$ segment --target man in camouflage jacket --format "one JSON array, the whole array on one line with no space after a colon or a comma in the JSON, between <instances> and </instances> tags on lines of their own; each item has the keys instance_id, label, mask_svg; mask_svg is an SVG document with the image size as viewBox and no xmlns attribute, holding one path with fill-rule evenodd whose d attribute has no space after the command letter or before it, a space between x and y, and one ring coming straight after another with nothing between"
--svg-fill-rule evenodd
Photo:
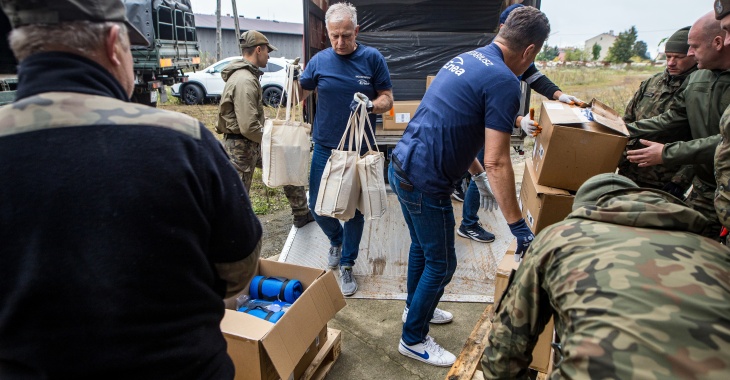
<instances>
[{"instance_id":1,"label":"man in camouflage jacket","mask_svg":"<svg viewBox=\"0 0 730 380\"><path fill-rule=\"evenodd\" d=\"M658 73L641 83L640 87L627 106L623 119L626 124L660 115L666 111L675 101L677 93L682 89L686 78L697 69L695 57L686 55L689 49L687 39L690 27L685 27L674 33L667 41L665 45L665 51L667 58L667 67L664 72ZM678 197L683 197L691 185L693 175L692 165L676 166L659 165L647 167L640 167L636 164L631 162L624 156L619 164L619 173L631 179L640 186L652 188L663 189ZM660 143L670 143L676 141L678 137L668 132L666 136L658 136L655 140ZM631 144L627 146L627 150L643 147L633 139Z\"/></svg>"},{"instance_id":2,"label":"man in camouflage jacket","mask_svg":"<svg viewBox=\"0 0 730 380\"><path fill-rule=\"evenodd\" d=\"M648 148L629 150L626 157L640 168L661 164L671 166L691 164L695 173L692 183L693 187L686 201L690 207L702 213L710 222L703 236L719 239L720 226L713 203L716 186L713 161L715 149L720 140L719 122L722 114L730 103L730 47L722 46L725 32L721 30L719 21L715 20L714 12L710 12L696 21L690 30L688 40L690 47L688 55L694 55L697 61L699 70L689 76L685 83L685 88L676 96L675 103L664 113L655 117L626 124L632 138L640 138L640 143ZM674 134L682 137L677 141L665 145L654 141L668 134Z\"/></svg>"},{"instance_id":3,"label":"man in camouflage jacket","mask_svg":"<svg viewBox=\"0 0 730 380\"><path fill-rule=\"evenodd\" d=\"M533 348L546 323L553 317L560 348L556 350L556 366L550 378L592 379L667 378L719 379L726 377L730 370L730 280L727 269L730 265L730 249L698 234L707 222L705 217L676 198L659 190L639 188L627 178L614 174L601 174L586 181L577 192L572 213L563 221L549 227L538 235L497 307L482 362L486 379L525 379Z\"/></svg>"},{"instance_id":4,"label":"man in camouflage jacket","mask_svg":"<svg viewBox=\"0 0 730 380\"><path fill-rule=\"evenodd\" d=\"M730 108L725 110L720 123L720 128L722 139L716 150L714 159L715 167L715 173L717 185L714 201L715 210L720 221L726 228L730 229ZM721 1L717 0L715 4L716 19L720 21L722 29L727 33L730 31L730 1ZM725 46L730 48L730 34L726 34L724 42Z\"/></svg>"},{"instance_id":5,"label":"man in camouflage jacket","mask_svg":"<svg viewBox=\"0 0 730 380\"><path fill-rule=\"evenodd\" d=\"M216 129L218 133L224 134L224 145L238 171L247 190L250 191L255 167L261 167L261 144L265 119L262 97L262 90L259 79L263 72L259 69L267 66L270 52L277 50L261 32L250 30L240 35L240 47L242 51L243 59L232 62L222 70L221 76L225 83L220 102L219 119ZM283 188L292 210L293 220L295 227L301 227L314 220L308 209L305 189L301 186L284 186Z\"/></svg>"},{"instance_id":6,"label":"man in camouflage jacket","mask_svg":"<svg viewBox=\"0 0 730 380\"><path fill-rule=\"evenodd\" d=\"M126 9L121 0L74 1L66 0L0 0L0 5L15 29L8 40L19 63L17 101L0 108L0 295L0 379L91 379L95 378L232 379L235 373L220 326L224 297L242 291L256 272L258 256L255 249L262 232L243 185L220 143L198 120L179 114L128 102L135 82L130 44L146 46L150 43L126 19Z\"/></svg>"}]
</instances>

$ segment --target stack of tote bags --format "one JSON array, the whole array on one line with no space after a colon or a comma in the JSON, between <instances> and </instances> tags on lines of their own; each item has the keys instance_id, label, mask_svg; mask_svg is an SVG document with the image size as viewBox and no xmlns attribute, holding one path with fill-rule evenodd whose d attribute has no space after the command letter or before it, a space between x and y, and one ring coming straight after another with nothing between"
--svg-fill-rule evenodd
<instances>
[{"instance_id":1,"label":"stack of tote bags","mask_svg":"<svg viewBox=\"0 0 730 380\"><path fill-rule=\"evenodd\" d=\"M298 64L298 60L289 65L285 93L282 97L282 102L286 97L286 108L285 119L279 119L279 112L282 108L280 103L275 120L267 119L264 126L261 148L262 154L262 181L269 187L275 187L287 185L302 186L308 185L308 179L310 156L310 143L311 125L303 121L303 115L299 111L299 117L295 116L292 108L299 103L299 94L294 85L294 72Z\"/></svg>"},{"instance_id":2,"label":"stack of tote bags","mask_svg":"<svg viewBox=\"0 0 730 380\"><path fill-rule=\"evenodd\" d=\"M351 219L355 214L356 209L359 209L367 220L379 219L384 215L387 203L384 178L384 154L378 150L376 142L374 151L366 135L369 131L375 143L375 135L367 113L365 102L356 93L355 98L359 103L356 111L351 113L345 131L337 148L333 151L324 169L314 212L319 215L332 217L345 221ZM361 156L359 152L364 142L368 150Z\"/></svg>"}]
</instances>

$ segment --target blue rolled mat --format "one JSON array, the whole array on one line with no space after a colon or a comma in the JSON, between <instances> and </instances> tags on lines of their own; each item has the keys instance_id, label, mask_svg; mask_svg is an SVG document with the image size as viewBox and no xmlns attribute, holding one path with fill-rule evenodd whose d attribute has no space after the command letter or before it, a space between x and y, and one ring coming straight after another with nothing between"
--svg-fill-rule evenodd
<instances>
[{"instance_id":1,"label":"blue rolled mat","mask_svg":"<svg viewBox=\"0 0 730 380\"><path fill-rule=\"evenodd\" d=\"M301 295L303 291L303 287L300 281L295 279L288 279L281 277L277 277L255 276L250 285L250 294L252 298L272 301L277 300L283 301L289 303L294 303Z\"/></svg>"},{"instance_id":2,"label":"blue rolled mat","mask_svg":"<svg viewBox=\"0 0 730 380\"><path fill-rule=\"evenodd\" d=\"M283 316L285 312L283 311L274 312L270 311L263 307L259 306L252 308L248 308L244 306L240 308L239 307L238 311L263 319L270 322L275 323Z\"/></svg>"}]
</instances>

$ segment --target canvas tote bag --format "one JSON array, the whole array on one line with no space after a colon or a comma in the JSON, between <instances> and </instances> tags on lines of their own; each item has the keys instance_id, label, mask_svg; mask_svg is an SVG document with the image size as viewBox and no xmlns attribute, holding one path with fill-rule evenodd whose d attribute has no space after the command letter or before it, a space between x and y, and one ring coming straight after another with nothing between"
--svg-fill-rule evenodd
<instances>
[{"instance_id":1,"label":"canvas tote bag","mask_svg":"<svg viewBox=\"0 0 730 380\"><path fill-rule=\"evenodd\" d=\"M351 219L355 214L360 193L360 184L356 166L359 156L356 140L357 134L357 122L355 113L351 113L345 131L337 148L333 150L325 166L321 180L314 212L318 215L331 217L346 221ZM349 139L348 150L344 150L344 144Z\"/></svg>"},{"instance_id":2,"label":"canvas tote bag","mask_svg":"<svg viewBox=\"0 0 730 380\"><path fill-rule=\"evenodd\" d=\"M275 120L267 119L264 126L261 146L262 160L262 180L267 187L276 187L285 185L306 186L308 182L310 155L310 143L311 125L303 121L303 114L299 112L299 119L295 116L292 108L299 103L299 94L294 85L293 76L295 65L291 64L288 69L288 76L286 82L286 110L284 119L279 119L280 105Z\"/></svg>"},{"instance_id":3,"label":"canvas tote bag","mask_svg":"<svg viewBox=\"0 0 730 380\"><path fill-rule=\"evenodd\" d=\"M357 161L357 171L360 183L361 192L358 204L358 208L363 214L366 220L372 220L379 219L385 214L387 202L384 175L385 159L383 153L379 151L372 126L368 117L365 104L361 103L358 109L361 114L359 120L359 132L360 141L357 146L362 146L362 140L366 142L367 150ZM373 150L367 137L368 130L373 137L373 141L375 145L375 150ZM364 128L366 123L368 128Z\"/></svg>"}]
</instances>

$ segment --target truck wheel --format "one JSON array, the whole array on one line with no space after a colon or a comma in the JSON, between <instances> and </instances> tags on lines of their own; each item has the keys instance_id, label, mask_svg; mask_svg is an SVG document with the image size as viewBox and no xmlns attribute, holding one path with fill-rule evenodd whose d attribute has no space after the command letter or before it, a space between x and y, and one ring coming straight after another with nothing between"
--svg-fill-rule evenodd
<instances>
[{"instance_id":1,"label":"truck wheel","mask_svg":"<svg viewBox=\"0 0 730 380\"><path fill-rule=\"evenodd\" d=\"M285 102L286 99L285 96L282 102L283 92L280 88L271 86L263 90L263 101L265 105L272 107L277 107Z\"/></svg>"},{"instance_id":2,"label":"truck wheel","mask_svg":"<svg viewBox=\"0 0 730 380\"><path fill-rule=\"evenodd\" d=\"M189 85L184 86L181 92L181 97L184 103L188 105L194 105L203 103L204 95L203 90L197 85L191 84L187 84Z\"/></svg>"}]
</instances>

